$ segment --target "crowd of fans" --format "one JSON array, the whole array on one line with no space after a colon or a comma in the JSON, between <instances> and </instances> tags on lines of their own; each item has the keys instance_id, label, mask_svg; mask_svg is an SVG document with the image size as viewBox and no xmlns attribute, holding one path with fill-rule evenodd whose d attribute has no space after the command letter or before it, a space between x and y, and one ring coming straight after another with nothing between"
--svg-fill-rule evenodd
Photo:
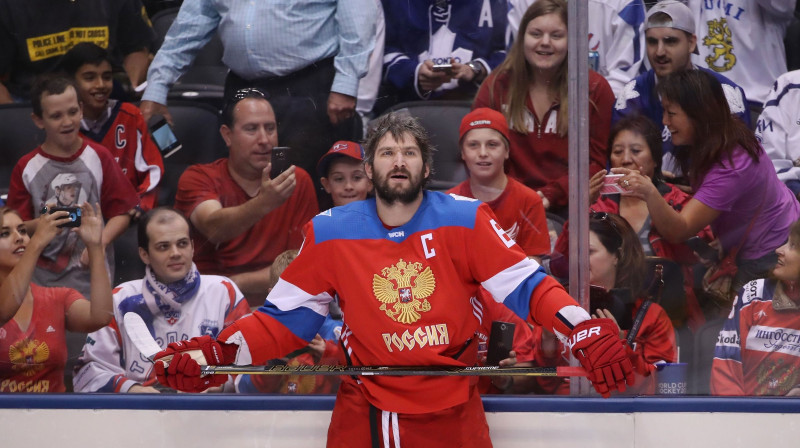
<instances>
[{"instance_id":1,"label":"crowd of fans","mask_svg":"<svg viewBox=\"0 0 800 448\"><path fill-rule=\"evenodd\" d=\"M237 5L201 0L183 4L160 49L149 19L157 5L139 0L73 2L41 14L40 0L24 4L0 0L0 103L30 103L34 124L45 131L45 140L14 165L0 219L0 392L111 392L165 392L126 333L122 317L127 311L142 315L160 346L201 335L215 336L237 318L260 306L303 243L302 226L322 210L366 199L374 188L360 142L369 121L401 101L470 100L473 110L460 122L458 148L470 177L447 192L488 203L497 218L496 230L566 284L569 238L566 227L552 243L546 217L565 218L569 199L568 149L567 0L355 0L299 1L280 8L269 2ZM590 50L594 69L589 71L589 261L592 290L609 300L594 302L593 317L615 319L640 382L630 393L654 394L657 364L679 362L676 328L691 332L711 323L721 327L711 370L710 391L723 395L796 395L800 389L800 202L800 81L800 71L787 71L784 35L798 6L796 0L710 2L701 0L588 0ZM157 203L166 165L148 127L160 117L172 124L167 94L215 32L222 38L227 75L219 128L228 157L189 167L179 179L174 205ZM567 364L569 353L555 335L516 317L483 290L472 302L482 325L464 363L485 364L493 319L515 323L515 342L499 365L550 366ZM270 362L296 365L348 363L347 347L340 343L347 328L334 298L329 316L307 348ZM220 392L331 393L339 384L330 378L237 376L214 390ZM136 228L145 276L113 286L114 241L130 227ZM481 393L569 393L569 379L492 378L481 385ZM677 274L664 280L679 285L679 311L658 304L663 290L648 284L653 256L677 266ZM707 295L703 275L728 258L737 269L724 299ZM291 147L291 167L276 171L272 152L276 147ZM73 375L62 376L69 357L77 360ZM68 331L80 334L80 345L68 344Z\"/></svg>"}]
</instances>

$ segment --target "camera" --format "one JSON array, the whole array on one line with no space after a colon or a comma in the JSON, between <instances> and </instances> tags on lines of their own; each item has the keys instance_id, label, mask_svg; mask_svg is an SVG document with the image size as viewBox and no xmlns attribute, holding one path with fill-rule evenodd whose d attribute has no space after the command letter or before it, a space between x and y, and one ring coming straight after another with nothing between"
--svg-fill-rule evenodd
<instances>
[{"instance_id":1,"label":"camera","mask_svg":"<svg viewBox=\"0 0 800 448\"><path fill-rule=\"evenodd\" d=\"M626 190L617 183L618 179L624 176L623 174L607 174L604 179L604 183L600 191L601 196L602 195L617 194L624 193Z\"/></svg>"},{"instance_id":2,"label":"camera","mask_svg":"<svg viewBox=\"0 0 800 448\"><path fill-rule=\"evenodd\" d=\"M437 72L442 72L446 74L447 75L452 75L453 73L453 68L452 64L448 63L444 63L446 64L434 64L432 68L432 71Z\"/></svg>"},{"instance_id":3,"label":"camera","mask_svg":"<svg viewBox=\"0 0 800 448\"><path fill-rule=\"evenodd\" d=\"M79 227L81 224L81 208L77 207L55 207L48 209L48 213L52 214L58 211L64 211L68 212L68 217L70 221L57 227L62 228L68 228Z\"/></svg>"}]
</instances>

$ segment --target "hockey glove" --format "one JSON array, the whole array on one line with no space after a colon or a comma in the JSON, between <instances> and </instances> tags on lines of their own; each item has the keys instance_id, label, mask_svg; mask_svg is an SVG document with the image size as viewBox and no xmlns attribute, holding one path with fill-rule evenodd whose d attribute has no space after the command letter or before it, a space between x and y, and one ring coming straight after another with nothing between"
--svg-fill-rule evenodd
<instances>
[{"instance_id":1,"label":"hockey glove","mask_svg":"<svg viewBox=\"0 0 800 448\"><path fill-rule=\"evenodd\" d=\"M587 376L592 383L597 392L606 398L610 396L610 391L615 389L621 392L625 391L627 385L634 385L635 379L632 364L627 355L625 342L619 338L619 329L612 319L589 319L575 326L568 340L568 345L587 373Z\"/></svg>"},{"instance_id":2,"label":"hockey glove","mask_svg":"<svg viewBox=\"0 0 800 448\"><path fill-rule=\"evenodd\" d=\"M220 386L227 381L228 375L213 375L201 376L200 365L226 365L234 363L238 347L234 344L220 343L206 335L187 340L171 343L165 349L154 356L155 364L154 369L159 382L168 387L185 392L201 392L211 387Z\"/></svg>"}]
</instances>

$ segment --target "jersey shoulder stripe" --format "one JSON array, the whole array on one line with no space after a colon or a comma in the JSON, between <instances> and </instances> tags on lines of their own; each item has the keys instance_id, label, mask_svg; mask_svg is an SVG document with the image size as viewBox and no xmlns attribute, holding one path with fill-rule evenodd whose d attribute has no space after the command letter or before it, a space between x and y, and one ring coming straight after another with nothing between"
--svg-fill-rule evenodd
<instances>
[{"instance_id":1,"label":"jersey shoulder stripe","mask_svg":"<svg viewBox=\"0 0 800 448\"><path fill-rule=\"evenodd\" d=\"M406 224L389 230L383 225L378 217L374 198L356 202L340 207L335 207L320 214L312 219L315 243L320 244L326 241L339 240L385 239L400 243L413 234L424 231L434 230L438 228L456 226L470 229L474 228L478 208L482 203L473 199L452 196L439 192L425 191L422 203L414 217Z\"/></svg>"}]
</instances>

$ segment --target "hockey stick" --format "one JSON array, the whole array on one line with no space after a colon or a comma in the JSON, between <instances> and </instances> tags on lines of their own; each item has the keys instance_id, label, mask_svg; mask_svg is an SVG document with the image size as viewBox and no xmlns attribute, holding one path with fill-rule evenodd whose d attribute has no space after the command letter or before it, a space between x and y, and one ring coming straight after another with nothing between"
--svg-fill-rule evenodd
<instances>
[{"instance_id":1,"label":"hockey stick","mask_svg":"<svg viewBox=\"0 0 800 448\"><path fill-rule=\"evenodd\" d=\"M547 376L551 377L586 376L585 370L580 367L559 366L555 367L533 367L467 366L350 366L328 365L300 365L296 366L282 365L258 366L233 366L201 366L201 373L206 374L244 374L267 375L349 375L372 376L505 376L509 375L518 376Z\"/></svg>"},{"instance_id":2,"label":"hockey stick","mask_svg":"<svg viewBox=\"0 0 800 448\"><path fill-rule=\"evenodd\" d=\"M202 375L216 374L298 375L346 375L379 376L503 376L507 375L522 376L548 376L552 377L587 376L584 368L567 366L551 367L511 367L489 366L465 367L457 366L342 366L320 365L291 366L285 365L253 366L215 366L201 365ZM161 349L153 338L145 323L138 314L130 312L124 315L123 319L125 330L135 347L146 357L151 360ZM187 352L202 365L205 361L200 350ZM168 363L169 359L163 359L162 362ZM197 352L198 357L192 352Z\"/></svg>"}]
</instances>

